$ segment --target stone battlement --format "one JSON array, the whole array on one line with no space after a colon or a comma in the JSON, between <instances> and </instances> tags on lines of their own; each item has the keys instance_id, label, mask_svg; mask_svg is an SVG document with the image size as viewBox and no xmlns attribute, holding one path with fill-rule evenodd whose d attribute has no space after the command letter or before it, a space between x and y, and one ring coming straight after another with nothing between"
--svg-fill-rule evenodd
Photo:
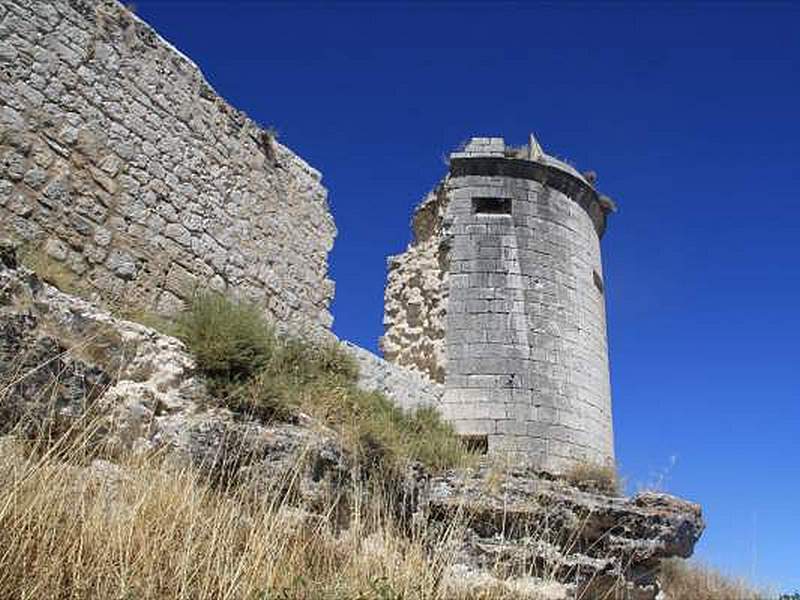
<instances>
[{"instance_id":1,"label":"stone battlement","mask_svg":"<svg viewBox=\"0 0 800 600\"><path fill-rule=\"evenodd\" d=\"M473 138L465 145L464 149L450 154L450 175L456 177L470 176L487 177L505 177L537 181L562 192L580 205L592 219L599 237L605 232L607 214L614 211L613 203L606 197L597 192L592 181L566 162L546 154L532 134L528 145L520 147L507 147L503 138Z\"/></svg>"}]
</instances>

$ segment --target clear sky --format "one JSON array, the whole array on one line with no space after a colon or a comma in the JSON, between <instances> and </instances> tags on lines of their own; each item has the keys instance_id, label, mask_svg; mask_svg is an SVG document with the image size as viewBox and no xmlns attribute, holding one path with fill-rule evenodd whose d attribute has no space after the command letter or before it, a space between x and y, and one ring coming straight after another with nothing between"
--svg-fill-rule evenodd
<instances>
[{"instance_id":1,"label":"clear sky","mask_svg":"<svg viewBox=\"0 0 800 600\"><path fill-rule=\"evenodd\" d=\"M598 187L619 203L603 242L617 456L630 488L656 485L702 504L708 527L695 553L703 561L785 591L800 589L800 119L800 3L571 3L567 4L453 3L293 3L136 0L136 12L197 63L220 94L263 124L277 127L282 141L323 172L339 234L330 261L337 288L333 309L336 334L374 350L381 332L385 258L406 248L412 208L446 171L442 157L470 135L493 135L521 145L533 130L546 151L599 174Z\"/></svg>"}]
</instances>

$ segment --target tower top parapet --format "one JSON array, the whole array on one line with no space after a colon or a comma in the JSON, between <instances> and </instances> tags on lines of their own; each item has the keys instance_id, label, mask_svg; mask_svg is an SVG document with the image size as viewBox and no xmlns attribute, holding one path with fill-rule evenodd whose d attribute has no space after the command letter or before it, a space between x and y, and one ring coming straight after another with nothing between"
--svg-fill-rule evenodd
<instances>
[{"instance_id":1,"label":"tower top parapet","mask_svg":"<svg viewBox=\"0 0 800 600\"><path fill-rule=\"evenodd\" d=\"M591 218L600 237L605 233L607 214L616 210L614 202L609 198L599 193L595 187L596 174L592 172L582 173L566 162L545 153L534 135L530 134L528 144L523 146L507 146L503 137L473 137L459 150L450 154L450 174L455 177L464 176L497 176L535 180L564 193L584 208Z\"/></svg>"},{"instance_id":2,"label":"tower top parapet","mask_svg":"<svg viewBox=\"0 0 800 600\"><path fill-rule=\"evenodd\" d=\"M507 146L503 137L473 137L464 145L463 149L450 154L450 160L456 159L488 157L526 160L557 168L579 179L588 185L593 186L593 183L571 165L559 159L545 153L532 132L529 137L529 144L522 146Z\"/></svg>"}]
</instances>

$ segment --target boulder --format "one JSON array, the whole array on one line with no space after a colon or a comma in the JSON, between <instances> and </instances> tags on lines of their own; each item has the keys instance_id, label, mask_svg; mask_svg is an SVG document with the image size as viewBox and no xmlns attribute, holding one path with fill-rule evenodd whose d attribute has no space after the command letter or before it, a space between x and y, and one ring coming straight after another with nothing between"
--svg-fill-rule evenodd
<instances>
[{"instance_id":1,"label":"boulder","mask_svg":"<svg viewBox=\"0 0 800 600\"><path fill-rule=\"evenodd\" d=\"M444 525L459 521L464 523L464 532L456 549L456 562L472 573L487 573L510 582L535 576L546 581L557 581L574 591L579 598L608 598L653 599L658 593L657 573L662 558L690 556L705 527L699 505L663 493L647 492L628 498L583 491L561 480L526 469L507 469L499 473L489 464L471 472L452 472L432 478L419 506L430 521Z\"/></svg>"}]
</instances>

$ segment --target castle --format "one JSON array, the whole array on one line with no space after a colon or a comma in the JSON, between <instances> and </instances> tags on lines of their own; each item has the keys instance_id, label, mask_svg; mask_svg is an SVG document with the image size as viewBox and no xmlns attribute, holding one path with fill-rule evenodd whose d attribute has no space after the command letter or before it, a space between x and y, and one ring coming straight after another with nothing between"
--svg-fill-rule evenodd
<instances>
[{"instance_id":1,"label":"castle","mask_svg":"<svg viewBox=\"0 0 800 600\"><path fill-rule=\"evenodd\" d=\"M418 369L445 385L440 409L461 435L481 451L508 453L538 468L559 472L577 463L612 464L614 459L603 278L600 243L613 204L593 188L594 174L582 175L569 165L544 153L533 135L525 148L508 148L502 138L472 138L463 149L450 155L448 175L418 207L413 219L414 239L405 254L390 258L382 347L387 360Z\"/></svg>"},{"instance_id":2,"label":"castle","mask_svg":"<svg viewBox=\"0 0 800 600\"><path fill-rule=\"evenodd\" d=\"M2 7L0 54L0 236L15 239L83 288L93 300L111 306L118 302L160 312L174 311L197 288L210 288L260 304L272 319L293 331L331 338L329 304L334 292L326 261L336 233L320 173L214 92L196 65L116 0L7 0ZM600 242L611 205L594 190L592 178L545 154L532 137L527 148L508 148L501 138L476 138L450 157L450 173L418 208L413 219L414 241L405 254L390 259L385 311L384 360L353 346L365 387L384 392L405 408L432 404L439 408L471 445L488 452L512 453L542 469L560 470L576 462L612 463L613 447Z\"/></svg>"},{"instance_id":3,"label":"castle","mask_svg":"<svg viewBox=\"0 0 800 600\"><path fill-rule=\"evenodd\" d=\"M382 591L441 597L515 596L663 598L658 578L662 558L689 557L705 526L699 505L650 491L630 499L615 497L614 455L600 240L614 204L595 190L595 177L545 154L533 136L525 147L508 147L502 138L474 138L450 156L448 174L413 212L413 241L404 253L389 258L381 357L344 341L341 346L359 364L356 386L385 396L354 404L332 418L300 416L288 423L270 420L271 403L235 406L203 388L197 361L180 341L135 321L180 311L198 288L256 304L270 321L288 333L333 342L328 254L337 233L320 173L214 91L197 66L117 0L0 0L0 373L11 377L0 400L0 435L13 497L43 498L97 500L100 516L86 541L102 553L104 525L140 527L128 517L152 475L170 484L179 469L179 488L159 489L150 498L196 496L206 503L205 484L222 484L223 512L211 510L210 552L232 540L262 539L259 523L285 537L291 564L306 565L293 547L311 525L322 538L308 558L334 547L363 587L344 587L336 569L312 588L294 582L276 593L374 592L374 570L402 563ZM422 441L418 419L399 420L384 398L404 409L435 406L471 447L494 456L465 470L395 463L393 446L414 427L410 442ZM220 593L271 592L260 579L241 587L241 560L213 571ZM34 588L69 592L70 582L21 572ZM42 431L50 449L41 462L20 451ZM16 485L54 482L51 472L66 486L47 497ZM270 520L245 519L225 538L226 515L257 515L259 503ZM381 530L398 536L378 540L358 515L381 515ZM440 458L462 454L449 431L433 438L448 446ZM375 423L336 426L379 406ZM252 564L263 572L261 547L246 543ZM187 579L166 569L165 575L185 592ZM42 549L53 547L50 527L37 527L45 534ZM140 589L136 577L119 579L125 589ZM352 391L336 389L324 396L327 403ZM381 490L400 485L396 494L371 493L374 481ZM26 548L40 543L19 526ZM44 522L62 519L62 510L48 510ZM376 460L392 469L367 473ZM199 592L216 594L201 577ZM134 464L122 460L130 449L138 457ZM64 460L80 445L79 461ZM408 586L422 576L430 587ZM161 544L157 534L141 548ZM89 416L92 427L75 430ZM387 430L388 444L374 427Z\"/></svg>"}]
</instances>

